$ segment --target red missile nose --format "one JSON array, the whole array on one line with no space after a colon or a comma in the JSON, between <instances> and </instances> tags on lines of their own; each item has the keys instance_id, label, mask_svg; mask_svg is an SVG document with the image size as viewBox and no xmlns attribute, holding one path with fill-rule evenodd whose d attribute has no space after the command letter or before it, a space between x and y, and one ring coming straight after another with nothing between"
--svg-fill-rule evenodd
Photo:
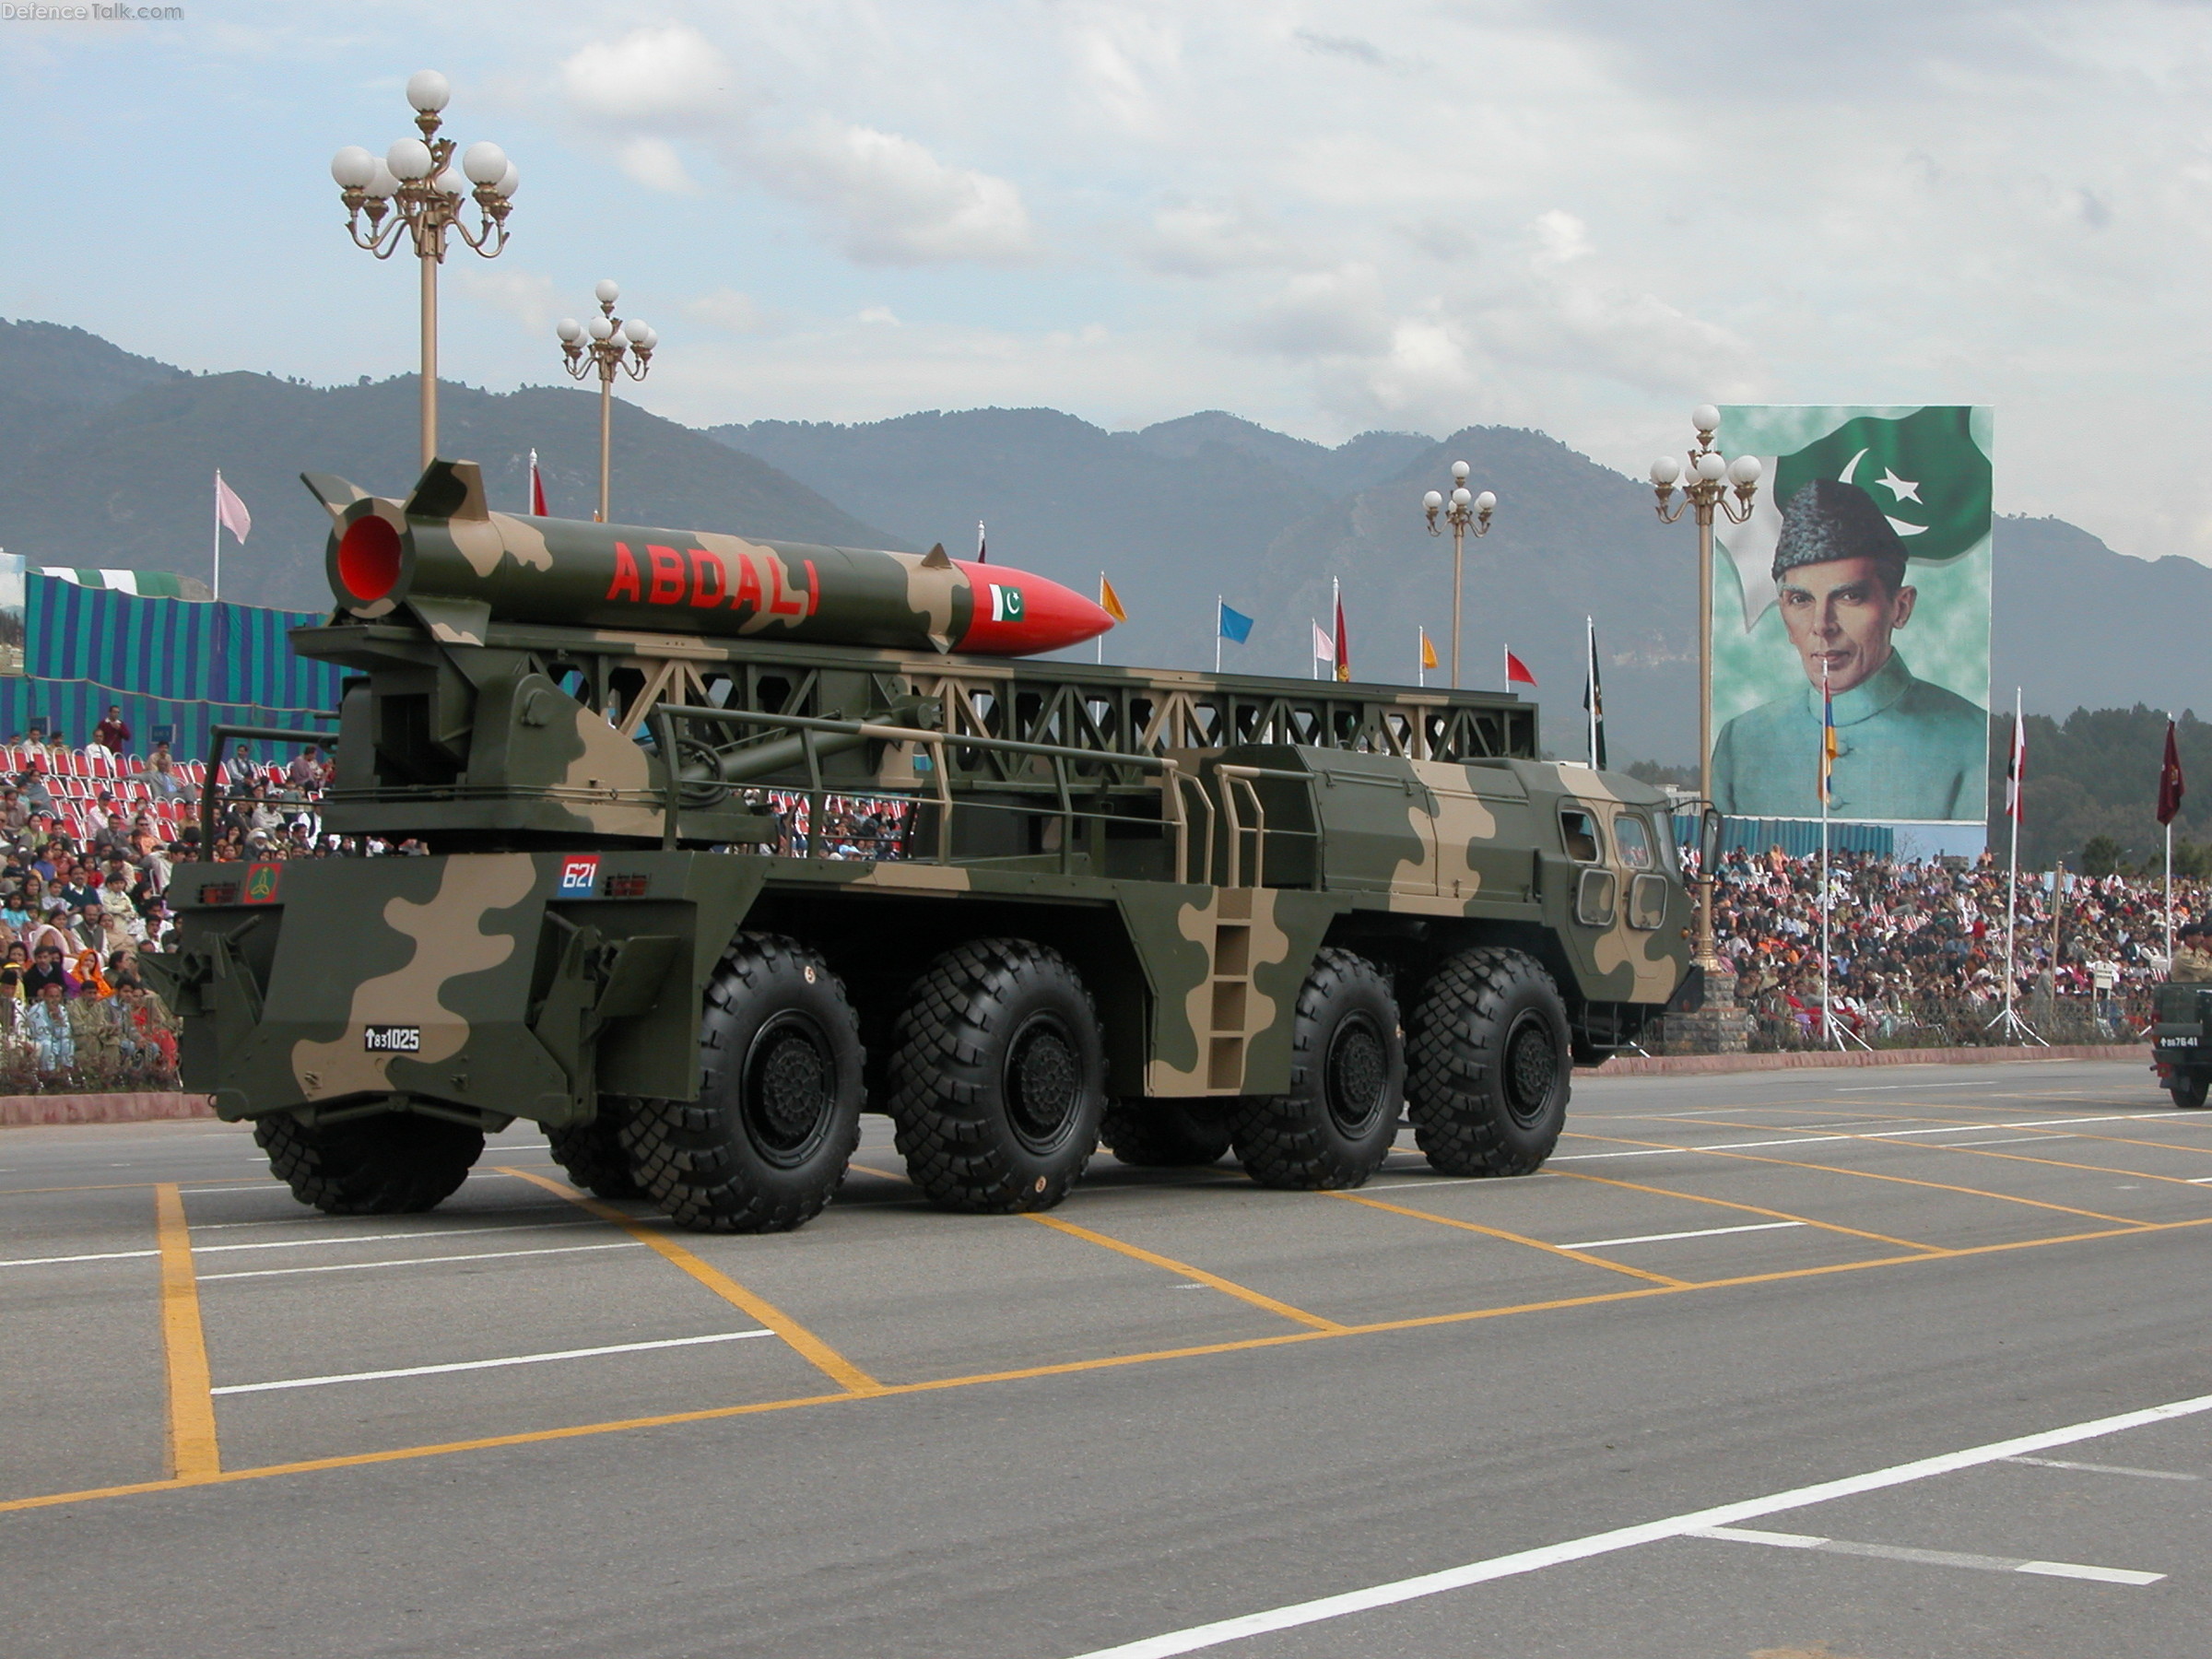
<instances>
[{"instance_id":1,"label":"red missile nose","mask_svg":"<svg viewBox=\"0 0 2212 1659\"><path fill-rule=\"evenodd\" d=\"M1095 602L1054 581L1015 569L957 559L956 565L970 577L973 600L972 620L956 648L963 652L1007 656L1041 653L1078 644L1105 632L1114 625L1112 617Z\"/></svg>"}]
</instances>

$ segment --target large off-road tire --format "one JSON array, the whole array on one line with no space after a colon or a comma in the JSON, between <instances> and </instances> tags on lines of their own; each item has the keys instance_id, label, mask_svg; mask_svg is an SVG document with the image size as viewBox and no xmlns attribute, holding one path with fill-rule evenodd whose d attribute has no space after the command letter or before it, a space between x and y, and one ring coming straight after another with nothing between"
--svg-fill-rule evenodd
<instances>
[{"instance_id":1,"label":"large off-road tire","mask_svg":"<svg viewBox=\"0 0 2212 1659\"><path fill-rule=\"evenodd\" d=\"M1018 938L987 938L965 943L939 958L914 985L898 1022L888 1073L897 1146L917 1187L939 1207L973 1213L1011 1213L1048 1209L1061 1201L1080 1177L1097 1144L1104 1103L1103 1045L1095 1006L1080 978L1056 950Z\"/></svg>"},{"instance_id":2,"label":"large off-road tire","mask_svg":"<svg viewBox=\"0 0 2212 1659\"><path fill-rule=\"evenodd\" d=\"M1106 1112L1100 1129L1100 1141L1123 1164L1143 1168L1194 1168L1214 1165L1230 1149L1231 1136L1226 1105L1206 1102L1131 1100L1121 1102Z\"/></svg>"},{"instance_id":3,"label":"large off-road tire","mask_svg":"<svg viewBox=\"0 0 2212 1659\"><path fill-rule=\"evenodd\" d=\"M1360 1186L1382 1166L1394 1139L1405 1079L1404 1043L1395 999L1382 971L1367 959L1337 947L1320 950L1295 1002L1290 1091L1278 1097L1248 1097L1236 1104L1230 1124L1236 1154L1252 1178L1263 1185L1285 1189L1324 1190Z\"/></svg>"},{"instance_id":4,"label":"large off-road tire","mask_svg":"<svg viewBox=\"0 0 2212 1659\"><path fill-rule=\"evenodd\" d=\"M2212 1075L2203 1071L2175 1071L2168 1085L2170 1094L2176 1107L2183 1109L2201 1109L2206 1107L2208 1090L2212 1090Z\"/></svg>"},{"instance_id":5,"label":"large off-road tire","mask_svg":"<svg viewBox=\"0 0 2212 1659\"><path fill-rule=\"evenodd\" d=\"M1509 1176L1531 1173L1550 1155L1563 1126L1572 1080L1569 1027L1562 1000L1550 976L1535 958L1516 949L1488 947L1467 949L1447 959L1427 984L1408 1026L1408 1112L1418 1145L1437 1171L1455 1176Z\"/></svg>"},{"instance_id":6,"label":"large off-road tire","mask_svg":"<svg viewBox=\"0 0 2212 1659\"><path fill-rule=\"evenodd\" d=\"M443 1119L392 1112L312 1129L287 1112L257 1119L253 1132L277 1178L287 1182L297 1200L335 1216L429 1211L459 1188L484 1148L482 1131Z\"/></svg>"},{"instance_id":7,"label":"large off-road tire","mask_svg":"<svg viewBox=\"0 0 2212 1659\"><path fill-rule=\"evenodd\" d=\"M597 1116L585 1124L546 1131L552 1154L576 1185L609 1201L636 1199L645 1195L633 1172L629 1155L621 1141L622 1126L632 1104L622 1097L604 1096L599 1100Z\"/></svg>"},{"instance_id":8,"label":"large off-road tire","mask_svg":"<svg viewBox=\"0 0 2212 1659\"><path fill-rule=\"evenodd\" d=\"M683 1226L696 1230L757 1232L794 1230L820 1212L841 1183L858 1139L864 1057L855 1018L841 982L818 955L789 937L741 933L726 950L707 989L700 1028L700 1087L696 1100L642 1098L633 1101L619 1132L632 1174L653 1204Z\"/></svg>"}]
</instances>

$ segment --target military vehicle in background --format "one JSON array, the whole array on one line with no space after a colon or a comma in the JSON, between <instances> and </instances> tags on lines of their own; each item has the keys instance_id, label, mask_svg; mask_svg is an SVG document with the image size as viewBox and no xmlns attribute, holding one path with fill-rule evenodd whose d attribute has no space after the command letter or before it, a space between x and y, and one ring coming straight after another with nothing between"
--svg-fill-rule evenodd
<instances>
[{"instance_id":1,"label":"military vehicle in background","mask_svg":"<svg viewBox=\"0 0 2212 1659\"><path fill-rule=\"evenodd\" d=\"M2153 1050L2152 1069L2178 1108L2204 1109L2212 1088L2212 984L2181 982L2163 983L2157 988L2156 1019L2150 1034Z\"/></svg>"},{"instance_id":2,"label":"military vehicle in background","mask_svg":"<svg viewBox=\"0 0 2212 1659\"><path fill-rule=\"evenodd\" d=\"M1070 1191L1100 1140L1132 1165L1205 1165L1232 1151L1258 1182L1291 1189L1357 1186L1382 1163L1405 1111L1430 1163L1452 1175L1521 1175L1543 1163L1561 1130L1574 1064L1601 1061L1662 1011L1688 974L1689 907L1664 797L1627 777L1540 759L1535 710L1509 696L1015 659L1100 632L1108 619L1065 588L993 565L492 513L473 464L435 462L404 505L311 477L335 522L325 558L337 608L293 648L347 668L326 831L422 842L429 856L180 865L171 883L182 937L169 965L183 1020L183 1074L226 1120L246 1120L297 1196L333 1214L429 1208L458 1187L491 1134L521 1117L540 1124L573 1180L607 1198L645 1197L686 1227L786 1230L817 1215L841 1183L865 1108L888 1113L912 1182L937 1205L981 1213L1045 1208Z\"/></svg>"}]
</instances>

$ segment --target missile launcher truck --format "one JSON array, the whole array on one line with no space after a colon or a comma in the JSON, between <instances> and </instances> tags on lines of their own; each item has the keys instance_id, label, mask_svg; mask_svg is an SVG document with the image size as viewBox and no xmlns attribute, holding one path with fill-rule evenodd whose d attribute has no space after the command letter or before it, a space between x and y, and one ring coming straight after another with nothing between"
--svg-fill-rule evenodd
<instances>
[{"instance_id":1,"label":"missile launcher truck","mask_svg":"<svg viewBox=\"0 0 2212 1659\"><path fill-rule=\"evenodd\" d=\"M182 1074L225 1120L246 1121L300 1200L335 1214L429 1209L462 1183L489 1133L531 1119L576 1182L609 1199L642 1198L696 1230L776 1230L806 1223L837 1191L866 1110L888 1113L912 1181L938 1206L980 1213L1042 1209L1062 1200L1102 1141L1130 1165L1206 1165L1231 1153L1265 1185L1354 1187L1382 1165L1405 1113L1433 1167L1454 1175L1523 1175L1544 1162L1561 1130L1573 1070L1626 1044L1686 986L1691 911L1663 795L1628 777L1540 759L1535 709L1502 694L1107 666L1018 656L1102 632L1105 615L1060 585L994 565L491 512L473 464L437 461L404 503L310 476L335 521L325 561L337 606L292 647L346 670L324 830L426 847L429 855L180 865L171 883L182 938L160 970L182 1017ZM218 727L211 782L229 742L329 735Z\"/></svg>"}]
</instances>

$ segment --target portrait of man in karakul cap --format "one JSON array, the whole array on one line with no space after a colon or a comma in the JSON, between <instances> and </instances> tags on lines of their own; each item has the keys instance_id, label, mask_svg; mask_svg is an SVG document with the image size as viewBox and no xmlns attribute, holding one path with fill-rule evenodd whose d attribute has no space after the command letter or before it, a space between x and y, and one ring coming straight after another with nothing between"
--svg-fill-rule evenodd
<instances>
[{"instance_id":1,"label":"portrait of man in karakul cap","mask_svg":"<svg viewBox=\"0 0 2212 1659\"><path fill-rule=\"evenodd\" d=\"M1818 760L1822 740L1823 681L1832 700L1838 747L1830 776L1830 812L1836 818L1883 820L1949 820L1979 794L1985 760L1986 712L1953 691L1914 677L1893 637L1912 621L1917 593L1908 582L1906 545L1873 498L1858 485L1820 477L1802 487L1786 503L1771 570L1787 637L1799 657L1806 684L1729 721L1716 739L1713 760L1715 803L1724 815L1760 818L1819 817Z\"/></svg>"}]
</instances>

